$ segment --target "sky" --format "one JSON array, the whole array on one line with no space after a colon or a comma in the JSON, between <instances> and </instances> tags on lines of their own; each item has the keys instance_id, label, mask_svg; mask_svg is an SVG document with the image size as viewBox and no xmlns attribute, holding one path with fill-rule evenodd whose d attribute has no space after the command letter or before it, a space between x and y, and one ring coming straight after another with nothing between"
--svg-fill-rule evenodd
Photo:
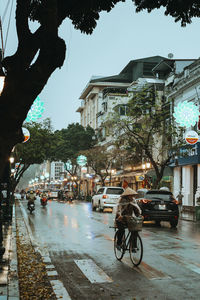
<instances>
[{"instance_id":1,"label":"sky","mask_svg":"<svg viewBox=\"0 0 200 300\"><path fill-rule=\"evenodd\" d=\"M199 36L200 20L194 18L192 23L183 28L180 23L175 23L173 17L164 16L164 9L157 10L149 14L146 12L135 13L135 8L131 0L126 0L126 2L117 4L110 13L102 12L100 18L92 35L87 35L75 30L70 20L65 20L59 30L59 35L65 40L67 48L66 58L63 67L55 71L50 78L39 96L44 103L45 110L42 118L51 118L54 130L65 128L70 124L74 122L80 122L80 114L76 112L81 103L80 96L82 92L93 75L100 76L109 76L119 74L124 67L132 60L157 55L167 57L169 53L173 53L175 59L196 58L200 58L200 47ZM15 0L14 3L5 51L5 56L14 54L17 47L17 39L15 25ZM3 32L5 41L8 26L9 14L9 8L3 20ZM5 11L6 5L10 0L4 0L0 5L0 16L2 17Z\"/></svg>"}]
</instances>

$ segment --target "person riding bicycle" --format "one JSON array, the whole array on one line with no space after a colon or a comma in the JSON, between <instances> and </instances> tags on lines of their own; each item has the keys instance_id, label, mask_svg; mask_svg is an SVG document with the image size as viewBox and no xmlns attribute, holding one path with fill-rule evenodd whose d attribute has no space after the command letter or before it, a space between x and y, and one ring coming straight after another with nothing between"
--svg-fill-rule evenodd
<instances>
[{"instance_id":1,"label":"person riding bicycle","mask_svg":"<svg viewBox=\"0 0 200 300\"><path fill-rule=\"evenodd\" d=\"M28 202L27 206L29 209L30 204L32 204L33 203L34 205L34 200L35 202L36 198L35 194L33 190L31 190L29 194Z\"/></svg>"},{"instance_id":2,"label":"person riding bicycle","mask_svg":"<svg viewBox=\"0 0 200 300\"><path fill-rule=\"evenodd\" d=\"M121 248L122 238L125 232L125 228L127 227L127 217L133 216L137 216L141 215L141 210L136 201L134 197L138 193L132 189L128 187L127 187L123 193L121 195L120 199L118 203L117 208L115 219L115 224L118 229L117 240L117 249L121 251ZM133 239L135 235L136 238L137 236L137 232L133 232ZM136 243L136 239L134 239L135 244ZM135 247L133 248L136 248L136 244Z\"/></svg>"}]
</instances>

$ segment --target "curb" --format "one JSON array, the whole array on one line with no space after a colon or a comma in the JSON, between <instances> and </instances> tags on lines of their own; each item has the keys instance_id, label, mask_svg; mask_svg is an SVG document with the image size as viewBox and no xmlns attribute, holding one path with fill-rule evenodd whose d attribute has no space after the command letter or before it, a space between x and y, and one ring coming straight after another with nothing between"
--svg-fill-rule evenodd
<instances>
[{"instance_id":1,"label":"curb","mask_svg":"<svg viewBox=\"0 0 200 300\"><path fill-rule=\"evenodd\" d=\"M6 225L4 225L5 234L3 243L4 241L5 252L3 256L4 262L2 266L1 276L0 289L1 289L0 300L20 300L19 293L18 268L17 252L16 245L16 223L15 208L15 204L13 204L13 208L12 206L13 212L12 223L6 223Z\"/></svg>"},{"instance_id":2,"label":"curb","mask_svg":"<svg viewBox=\"0 0 200 300\"><path fill-rule=\"evenodd\" d=\"M17 254L16 235L16 222L15 207L15 203L13 206L12 229L12 233L11 246L12 251L10 257L10 266L8 278L8 300L18 300L19 298L19 290L18 271L18 265Z\"/></svg>"}]
</instances>

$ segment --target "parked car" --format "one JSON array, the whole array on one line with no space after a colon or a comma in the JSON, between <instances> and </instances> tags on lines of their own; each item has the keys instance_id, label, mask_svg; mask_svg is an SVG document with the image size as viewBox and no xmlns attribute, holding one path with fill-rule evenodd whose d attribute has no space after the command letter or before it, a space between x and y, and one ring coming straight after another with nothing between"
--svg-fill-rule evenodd
<instances>
[{"instance_id":1,"label":"parked car","mask_svg":"<svg viewBox=\"0 0 200 300\"><path fill-rule=\"evenodd\" d=\"M141 198L144 198L145 195L149 190L145 188L140 188L142 189L138 189L137 192L138 193L135 197L137 201Z\"/></svg>"},{"instance_id":2,"label":"parked car","mask_svg":"<svg viewBox=\"0 0 200 300\"><path fill-rule=\"evenodd\" d=\"M142 214L144 218L144 221L148 221L152 220L156 222L157 225L159 225L161 221L169 221L172 227L177 227L179 215L178 202L170 191L160 190L150 190L148 191L147 191L143 198L138 199L138 203L142 210Z\"/></svg>"},{"instance_id":3,"label":"parked car","mask_svg":"<svg viewBox=\"0 0 200 300\"><path fill-rule=\"evenodd\" d=\"M115 187L110 186L106 187L103 187L99 188L98 192L92 197L92 210L95 211L97 207L100 210L98 211L103 211L105 207L106 208L113 208L118 203L120 196L124 191L125 190L121 187Z\"/></svg>"}]
</instances>

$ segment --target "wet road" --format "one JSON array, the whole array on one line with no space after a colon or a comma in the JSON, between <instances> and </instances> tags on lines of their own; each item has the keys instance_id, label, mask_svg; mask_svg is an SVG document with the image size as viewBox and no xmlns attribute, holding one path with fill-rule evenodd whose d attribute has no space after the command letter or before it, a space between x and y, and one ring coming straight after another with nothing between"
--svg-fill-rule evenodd
<instances>
[{"instance_id":1,"label":"wet road","mask_svg":"<svg viewBox=\"0 0 200 300\"><path fill-rule=\"evenodd\" d=\"M40 249L52 279L57 279L61 280L66 291L64 299L81 300L113 299L118 300L161 299L199 299L200 287L200 224L186 221L180 221L177 229L171 229L168 223L161 223L161 227L157 227L152 223L145 223L141 235L144 247L143 263L137 268L132 266L127 252L121 263L115 259L113 249L113 240L114 230L108 227L113 225L113 216L111 212L100 213L91 211L91 204L76 201L72 204L53 201L49 201L47 208L42 208L38 199L35 211L31 216L26 208L26 201L22 201L23 213L32 236Z\"/></svg>"}]
</instances>

